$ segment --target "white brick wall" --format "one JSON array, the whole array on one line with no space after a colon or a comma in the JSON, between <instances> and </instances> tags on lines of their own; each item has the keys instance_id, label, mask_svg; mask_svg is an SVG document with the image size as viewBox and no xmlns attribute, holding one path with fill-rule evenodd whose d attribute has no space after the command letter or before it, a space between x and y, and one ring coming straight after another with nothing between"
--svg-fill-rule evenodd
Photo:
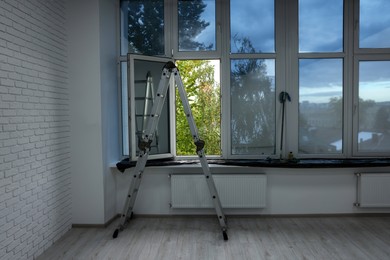
<instances>
[{"instance_id":1,"label":"white brick wall","mask_svg":"<svg viewBox=\"0 0 390 260\"><path fill-rule=\"evenodd\" d=\"M67 81L67 44L65 2L61 0L0 0L0 165L0 259L32 259L40 254L67 231L71 228L71 205L70 138L69 91Z\"/></svg>"}]
</instances>

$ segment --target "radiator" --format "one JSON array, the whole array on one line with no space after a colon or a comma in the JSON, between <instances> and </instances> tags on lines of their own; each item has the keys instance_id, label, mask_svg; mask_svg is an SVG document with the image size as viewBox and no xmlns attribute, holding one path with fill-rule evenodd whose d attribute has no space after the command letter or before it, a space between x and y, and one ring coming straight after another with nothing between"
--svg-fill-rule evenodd
<instances>
[{"instance_id":1,"label":"radiator","mask_svg":"<svg viewBox=\"0 0 390 260\"><path fill-rule=\"evenodd\" d=\"M267 178L265 174L230 174L228 175L213 175L217 191L223 208L264 208L266 205L266 190ZM171 174L171 204L172 208L212 208L214 207L205 178L203 174L198 175L188 174Z\"/></svg>"},{"instance_id":2,"label":"radiator","mask_svg":"<svg viewBox=\"0 0 390 260\"><path fill-rule=\"evenodd\" d=\"M390 207L390 173L356 173L357 179L357 201L354 206L363 207Z\"/></svg>"}]
</instances>

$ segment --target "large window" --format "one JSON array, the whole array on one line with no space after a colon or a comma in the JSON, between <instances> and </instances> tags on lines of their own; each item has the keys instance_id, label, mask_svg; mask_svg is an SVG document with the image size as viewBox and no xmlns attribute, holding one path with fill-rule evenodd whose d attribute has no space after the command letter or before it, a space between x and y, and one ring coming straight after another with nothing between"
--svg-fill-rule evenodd
<instances>
[{"instance_id":1,"label":"large window","mask_svg":"<svg viewBox=\"0 0 390 260\"><path fill-rule=\"evenodd\" d=\"M206 154L224 158L252 159L271 158L286 158L291 151L297 158L333 158L380 157L390 155L390 27L390 2L386 0L232 0L228 1L206 0L121 0L120 54L119 63L121 74L123 154L137 156L136 137L144 123L131 119L139 101L131 99L132 95L145 102L148 98L145 94L138 98L139 89L128 82L142 82L129 73L127 53L167 57L174 60L181 74L201 137L206 140ZM167 107L167 117L174 121L161 126L158 132L165 133L164 140L169 143L158 143L169 149L161 152L178 156L195 156L191 137L179 99L172 90L171 108ZM136 68L144 78L149 74L141 68ZM281 93L287 93L289 98L285 100L280 99Z\"/></svg>"}]
</instances>

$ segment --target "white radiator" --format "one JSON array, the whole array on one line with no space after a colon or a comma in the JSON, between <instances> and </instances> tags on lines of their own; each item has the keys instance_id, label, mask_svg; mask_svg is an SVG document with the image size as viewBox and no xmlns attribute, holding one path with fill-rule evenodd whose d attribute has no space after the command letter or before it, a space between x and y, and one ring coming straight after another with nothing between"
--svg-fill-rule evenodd
<instances>
[{"instance_id":1,"label":"white radiator","mask_svg":"<svg viewBox=\"0 0 390 260\"><path fill-rule=\"evenodd\" d=\"M267 178L265 174L227 174L225 175L213 175L217 191L223 208L264 208L266 205L266 190ZM171 204L172 208L213 208L214 206L210 197L210 193L205 178L203 174L196 175L190 174L171 174Z\"/></svg>"},{"instance_id":2,"label":"white radiator","mask_svg":"<svg viewBox=\"0 0 390 260\"><path fill-rule=\"evenodd\" d=\"M354 204L359 207L390 207L390 173L356 173L357 179L357 202Z\"/></svg>"}]
</instances>

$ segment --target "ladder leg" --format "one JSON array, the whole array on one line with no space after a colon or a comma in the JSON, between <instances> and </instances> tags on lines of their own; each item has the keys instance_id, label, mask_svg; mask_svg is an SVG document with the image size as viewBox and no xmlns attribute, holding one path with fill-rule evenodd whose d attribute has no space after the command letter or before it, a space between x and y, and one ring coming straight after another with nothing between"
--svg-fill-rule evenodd
<instances>
[{"instance_id":1,"label":"ladder leg","mask_svg":"<svg viewBox=\"0 0 390 260\"><path fill-rule=\"evenodd\" d=\"M143 171L144 171L149 154L150 150L150 146L155 136L155 130L158 124L159 118L159 114L161 111L165 101L169 85L170 73L169 75L170 68L164 68L161 77L156 96L156 101L153 105L151 111L151 118L147 122L146 130L142 137L142 139L139 143L139 147L140 153L137 161L136 166L132 172L133 178L128 191L124 207L122 212L121 217L120 223L113 233L113 238L117 237L120 231L124 229L131 218L133 213L133 209L141 182Z\"/></svg>"},{"instance_id":2,"label":"ladder leg","mask_svg":"<svg viewBox=\"0 0 390 260\"><path fill-rule=\"evenodd\" d=\"M113 238L117 238L119 231L123 231L132 217L133 213L133 209L141 182L143 171L142 169L144 168L147 160L148 154L148 152L138 159L137 163L136 168L134 169L131 183L127 194L125 203L121 216L120 223L115 231L114 230Z\"/></svg>"},{"instance_id":3,"label":"ladder leg","mask_svg":"<svg viewBox=\"0 0 390 260\"><path fill-rule=\"evenodd\" d=\"M200 161L206 180L210 193L217 215L221 228L223 235L224 240L228 240L227 231L227 227L226 218L223 212L219 196L216 188L215 183L205 156L204 149L204 141L199 138L198 131L194 120L192 114L185 90L181 79L180 74L176 67L172 71L174 74L175 80L185 112L196 147L196 151Z\"/></svg>"}]
</instances>

